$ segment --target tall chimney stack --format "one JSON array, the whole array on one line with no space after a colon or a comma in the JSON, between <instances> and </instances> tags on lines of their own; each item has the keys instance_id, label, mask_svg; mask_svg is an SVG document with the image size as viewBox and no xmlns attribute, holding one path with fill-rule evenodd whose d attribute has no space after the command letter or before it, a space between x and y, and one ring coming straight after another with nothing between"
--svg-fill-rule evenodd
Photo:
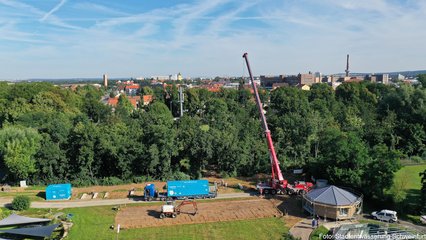
<instances>
[{"instance_id":1,"label":"tall chimney stack","mask_svg":"<svg viewBox=\"0 0 426 240\"><path fill-rule=\"evenodd\" d=\"M107 74L104 74L103 77L103 81L105 89L106 88L108 87L108 78Z\"/></svg>"},{"instance_id":2,"label":"tall chimney stack","mask_svg":"<svg viewBox=\"0 0 426 240\"><path fill-rule=\"evenodd\" d=\"M347 61L345 73L346 73L346 77L349 77L349 54L347 54Z\"/></svg>"}]
</instances>

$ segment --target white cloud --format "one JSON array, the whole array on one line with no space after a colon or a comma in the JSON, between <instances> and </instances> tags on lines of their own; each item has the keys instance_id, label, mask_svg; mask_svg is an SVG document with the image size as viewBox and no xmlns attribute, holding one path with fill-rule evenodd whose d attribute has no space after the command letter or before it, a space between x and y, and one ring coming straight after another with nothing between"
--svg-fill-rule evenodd
<instances>
[{"instance_id":1,"label":"white cloud","mask_svg":"<svg viewBox=\"0 0 426 240\"><path fill-rule=\"evenodd\" d=\"M33 19L39 19L51 12L40 25L53 27L54 31L36 33L31 30L20 28L21 17L1 17L0 41L22 41L25 48L10 50L3 46L0 61L10 76L35 77L92 77L107 72L112 76L139 76L164 75L180 72L190 76L242 75L245 71L241 55L247 50L255 74L294 74L311 70L327 73L342 72L345 66L345 57L347 53L351 54L351 71L355 72L400 70L424 68L426 51L422 42L426 37L426 32L421 30L426 23L426 3L413 1L409 7L397 4L393 1L356 1L342 0L277 2L273 1L246 1L242 3L232 0L197 1L193 4L178 4L170 7L153 9L149 11L128 13L112 9L106 2L101 5L88 3L87 10L93 12L93 18L76 15L73 19L64 17L57 11L42 12L38 8L16 1L0 0L0 4L17 9L19 13L26 13ZM68 3L67 9L79 11L85 5ZM243 28L235 28L235 23L242 24ZM38 59L36 62L22 59ZM12 56L15 61L6 61ZM24 73L18 69L28 69Z\"/></svg>"}]
</instances>

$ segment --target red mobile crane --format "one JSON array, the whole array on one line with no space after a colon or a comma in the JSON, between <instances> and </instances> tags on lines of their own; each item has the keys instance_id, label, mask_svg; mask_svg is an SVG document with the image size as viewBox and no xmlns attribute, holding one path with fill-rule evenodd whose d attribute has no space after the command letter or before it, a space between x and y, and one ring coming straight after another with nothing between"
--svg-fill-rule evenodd
<instances>
[{"instance_id":1,"label":"red mobile crane","mask_svg":"<svg viewBox=\"0 0 426 240\"><path fill-rule=\"evenodd\" d=\"M285 193L296 193L300 194L308 191L312 188L313 184L309 182L305 182L299 181L293 185L289 184L287 180L283 177L275 151L272 139L270 130L269 130L264 112L257 88L256 83L255 85L254 80L249 63L247 53L243 53L243 58L245 59L249 75L251 80L251 84L254 92L256 102L260 115L260 117L266 138L269 151L272 170L271 179L269 183L259 183L256 187L260 193L270 194Z\"/></svg>"}]
</instances>

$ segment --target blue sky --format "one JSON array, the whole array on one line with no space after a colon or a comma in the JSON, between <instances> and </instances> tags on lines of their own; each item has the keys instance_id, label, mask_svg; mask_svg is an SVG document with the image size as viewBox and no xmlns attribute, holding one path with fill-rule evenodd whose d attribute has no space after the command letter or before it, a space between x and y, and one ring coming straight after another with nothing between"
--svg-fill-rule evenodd
<instances>
[{"instance_id":1,"label":"blue sky","mask_svg":"<svg viewBox=\"0 0 426 240\"><path fill-rule=\"evenodd\" d=\"M351 55L351 72L372 72L426 69L426 1L418 0L208 0L204 1L134 0L0 0L0 79L91 77L101 77L104 72L111 77L133 77L174 74L180 72L185 76L236 76L247 75L241 55L248 51L254 74L296 74L300 72L319 71L326 73L344 72L347 52Z\"/></svg>"}]
</instances>

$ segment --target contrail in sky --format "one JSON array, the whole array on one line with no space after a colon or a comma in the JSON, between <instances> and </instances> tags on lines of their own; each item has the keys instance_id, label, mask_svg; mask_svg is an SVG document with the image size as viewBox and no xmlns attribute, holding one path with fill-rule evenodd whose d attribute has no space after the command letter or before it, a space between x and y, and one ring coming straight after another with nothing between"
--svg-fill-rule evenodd
<instances>
[{"instance_id":1,"label":"contrail in sky","mask_svg":"<svg viewBox=\"0 0 426 240\"><path fill-rule=\"evenodd\" d=\"M44 21L51 15L55 12L59 10L66 2L68 0L61 0L58 4L43 16L43 17L39 20L43 22Z\"/></svg>"}]
</instances>

